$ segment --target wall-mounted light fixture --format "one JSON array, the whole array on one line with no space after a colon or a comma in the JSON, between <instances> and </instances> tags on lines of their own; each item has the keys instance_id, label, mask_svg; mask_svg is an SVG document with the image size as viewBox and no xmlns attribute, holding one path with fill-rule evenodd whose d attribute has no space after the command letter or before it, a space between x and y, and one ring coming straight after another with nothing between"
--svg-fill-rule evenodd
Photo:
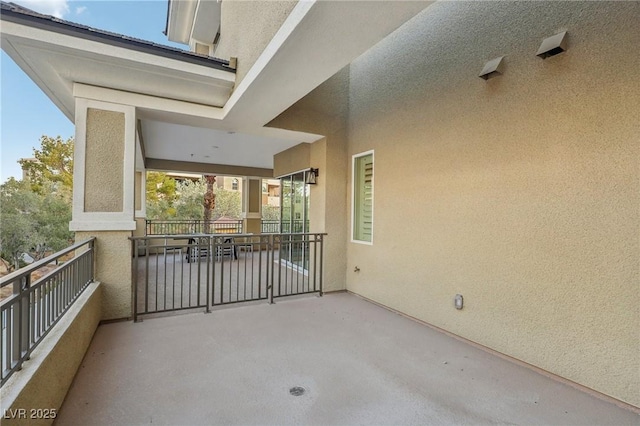
<instances>
[{"instance_id":1,"label":"wall-mounted light fixture","mask_svg":"<svg viewBox=\"0 0 640 426\"><path fill-rule=\"evenodd\" d=\"M504 66L504 55L491 60L486 63L479 76L481 78L485 80L501 75L502 75Z\"/></svg>"},{"instance_id":2,"label":"wall-mounted light fixture","mask_svg":"<svg viewBox=\"0 0 640 426\"><path fill-rule=\"evenodd\" d=\"M536 54L539 58L545 59L563 52L567 49L567 33L566 31L547 38L543 40Z\"/></svg>"},{"instance_id":3,"label":"wall-mounted light fixture","mask_svg":"<svg viewBox=\"0 0 640 426\"><path fill-rule=\"evenodd\" d=\"M306 172L305 179L305 183L308 184L316 184L317 182L317 177L319 176L318 169L316 168L311 168Z\"/></svg>"}]
</instances>

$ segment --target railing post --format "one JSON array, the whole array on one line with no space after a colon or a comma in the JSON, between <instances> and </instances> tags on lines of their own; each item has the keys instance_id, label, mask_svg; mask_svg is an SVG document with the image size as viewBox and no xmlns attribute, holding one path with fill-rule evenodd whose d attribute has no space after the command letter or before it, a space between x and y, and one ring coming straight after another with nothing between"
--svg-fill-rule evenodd
<instances>
[{"instance_id":1,"label":"railing post","mask_svg":"<svg viewBox=\"0 0 640 426\"><path fill-rule=\"evenodd\" d=\"M31 275L29 273L23 277L20 292L20 318L19 322L20 338L20 358L29 352L29 348L30 344L29 339L30 302L29 297L30 293L29 291L31 279ZM22 359L19 363L22 364ZM27 356L26 359L30 359Z\"/></svg>"},{"instance_id":2,"label":"railing post","mask_svg":"<svg viewBox=\"0 0 640 426\"><path fill-rule=\"evenodd\" d=\"M137 323L137 302L138 284L137 280L138 262L138 240L132 240L134 254L133 252L134 260L132 264L132 311L133 321Z\"/></svg>"},{"instance_id":3,"label":"railing post","mask_svg":"<svg viewBox=\"0 0 640 426\"><path fill-rule=\"evenodd\" d=\"M323 234L317 234L316 238L317 237L319 237L320 245L320 262L319 283L319 296L322 297L323 295L323 270L324 266L323 261L323 248L324 250L323 241Z\"/></svg>"},{"instance_id":4,"label":"railing post","mask_svg":"<svg viewBox=\"0 0 640 426\"><path fill-rule=\"evenodd\" d=\"M271 269L269 274L269 269L267 269L267 277L268 281L267 290L269 293L269 303L274 305L274 274L275 266L274 251L275 253L274 244L274 240L275 234L270 234L268 239L267 248L267 268L272 268ZM269 260L269 254L272 257Z\"/></svg>"},{"instance_id":5,"label":"railing post","mask_svg":"<svg viewBox=\"0 0 640 426\"><path fill-rule=\"evenodd\" d=\"M214 278L213 274L215 273L213 269L215 267L213 263L213 251L214 247L213 240L213 236L210 235L206 237L208 241L207 254L207 271L206 294L206 306L205 313L211 313L212 306L213 302L213 286Z\"/></svg>"},{"instance_id":6,"label":"railing post","mask_svg":"<svg viewBox=\"0 0 640 426\"><path fill-rule=\"evenodd\" d=\"M96 273L95 275L96 268L95 261L96 263L95 246L96 241L94 236L94 239L91 240L89 244L89 249L91 252L90 256L91 272L91 282L94 282L96 278Z\"/></svg>"}]
</instances>

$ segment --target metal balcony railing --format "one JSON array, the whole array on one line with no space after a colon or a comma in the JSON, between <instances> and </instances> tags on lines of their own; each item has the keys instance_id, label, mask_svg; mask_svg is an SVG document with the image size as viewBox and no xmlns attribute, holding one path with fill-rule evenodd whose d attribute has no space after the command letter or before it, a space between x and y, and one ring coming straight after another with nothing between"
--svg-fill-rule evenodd
<instances>
[{"instance_id":1,"label":"metal balcony railing","mask_svg":"<svg viewBox=\"0 0 640 426\"><path fill-rule=\"evenodd\" d=\"M296 220L289 222L284 222L281 224L279 220L262 220L261 229L262 233L305 233L305 221L301 220ZM308 220L306 228L308 229Z\"/></svg>"},{"instance_id":2,"label":"metal balcony railing","mask_svg":"<svg viewBox=\"0 0 640 426\"><path fill-rule=\"evenodd\" d=\"M134 319L138 320L142 315L198 308L210 311L213 306L267 299L271 302L280 297L310 293L322 295L323 283L323 239L326 234L318 233L301 234L175 235L136 237L132 238L134 258L132 262L134 286L133 295Z\"/></svg>"},{"instance_id":3,"label":"metal balcony railing","mask_svg":"<svg viewBox=\"0 0 640 426\"><path fill-rule=\"evenodd\" d=\"M204 220L195 220L146 220L146 235L178 235L193 234L216 233L231 233L238 234L243 232L243 220L219 222L210 221L209 232L206 232L206 224Z\"/></svg>"},{"instance_id":4,"label":"metal balcony railing","mask_svg":"<svg viewBox=\"0 0 640 426\"><path fill-rule=\"evenodd\" d=\"M1 331L0 354L1 385L5 383L13 373L21 369L24 361L29 359L31 353L66 312L78 297L94 279L94 247L95 237L71 246L31 265L14 272L0 279L0 288L12 287L12 294L0 302ZM32 280L32 275L41 268L55 264L55 268L36 280ZM66 258L75 250L75 256L61 264L62 258Z\"/></svg>"}]
</instances>

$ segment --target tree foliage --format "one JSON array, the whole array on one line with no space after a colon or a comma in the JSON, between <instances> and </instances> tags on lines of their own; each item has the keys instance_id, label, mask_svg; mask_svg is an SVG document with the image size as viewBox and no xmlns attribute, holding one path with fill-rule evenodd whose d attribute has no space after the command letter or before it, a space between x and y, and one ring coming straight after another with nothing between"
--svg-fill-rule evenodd
<instances>
[{"instance_id":1,"label":"tree foliage","mask_svg":"<svg viewBox=\"0 0 640 426\"><path fill-rule=\"evenodd\" d=\"M33 191L40 194L44 194L47 189L48 184L53 184L55 189L64 188L70 192L73 186L73 163L74 141L72 137L65 141L60 136L54 137L43 135L40 139L40 149L34 148L34 153L35 161L30 159L21 159L19 162L25 172Z\"/></svg>"},{"instance_id":2,"label":"tree foliage","mask_svg":"<svg viewBox=\"0 0 640 426\"><path fill-rule=\"evenodd\" d=\"M174 190L169 192L172 196L157 195L149 193L160 188L155 185L150 188L148 176L147 181L147 218L152 219L193 219L204 220L204 204L207 187L206 178L202 178L197 181L186 180L177 182L169 177L173 182ZM211 220L214 221L222 217L226 217L239 220L241 216L241 194L237 192L214 186L212 191L215 196L215 205L211 213ZM162 178L157 178L154 182L164 182Z\"/></svg>"},{"instance_id":3,"label":"tree foliage","mask_svg":"<svg viewBox=\"0 0 640 426\"><path fill-rule=\"evenodd\" d=\"M177 198L176 190L177 184L176 180L166 174L167 173L149 171L146 176L146 196L147 200L152 202L160 200L165 200L171 203Z\"/></svg>"},{"instance_id":4,"label":"tree foliage","mask_svg":"<svg viewBox=\"0 0 640 426\"><path fill-rule=\"evenodd\" d=\"M39 187L40 193L33 190L31 181L19 181L12 178L0 186L0 251L4 257L11 260L15 267L19 267L19 261L23 253L28 253L37 260L43 258L50 251L57 251L69 245L73 238L68 226L71 218L70 192L57 187L60 184L43 180Z\"/></svg>"},{"instance_id":5,"label":"tree foliage","mask_svg":"<svg viewBox=\"0 0 640 426\"><path fill-rule=\"evenodd\" d=\"M262 219L265 220L280 220L280 206L264 205L262 207Z\"/></svg>"}]
</instances>

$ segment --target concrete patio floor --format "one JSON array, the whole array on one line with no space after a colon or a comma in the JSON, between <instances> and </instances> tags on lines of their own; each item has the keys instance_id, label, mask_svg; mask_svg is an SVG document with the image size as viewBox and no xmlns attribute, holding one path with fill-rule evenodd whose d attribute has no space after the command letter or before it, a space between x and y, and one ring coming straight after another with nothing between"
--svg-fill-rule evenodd
<instances>
[{"instance_id":1,"label":"concrete patio floor","mask_svg":"<svg viewBox=\"0 0 640 426\"><path fill-rule=\"evenodd\" d=\"M100 326L61 409L56 424L108 425L167 424L263 424L267 425L298 424L505 424L640 424L639 415L498 357L347 293L334 293L322 297L308 296L278 301L274 306L262 302L248 306L219 309L210 314L196 313L146 320L142 323L122 322ZM297 385L307 390L302 396L292 396L288 390Z\"/></svg>"}]
</instances>

